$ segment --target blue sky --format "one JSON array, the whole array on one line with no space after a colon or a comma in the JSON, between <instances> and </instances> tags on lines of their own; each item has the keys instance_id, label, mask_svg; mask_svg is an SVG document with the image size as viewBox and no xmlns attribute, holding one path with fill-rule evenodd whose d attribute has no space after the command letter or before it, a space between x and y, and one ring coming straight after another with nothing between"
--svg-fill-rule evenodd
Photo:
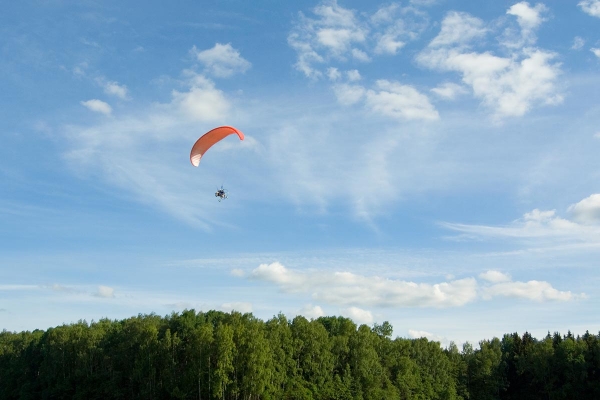
<instances>
[{"instance_id":1,"label":"blue sky","mask_svg":"<svg viewBox=\"0 0 600 400\"><path fill-rule=\"evenodd\" d=\"M515 331L533 333L598 331L600 234L600 0L542 2L421 0L376 3L360 1L224 1L138 2L50 0L11 2L0 12L0 134L0 327L9 330L41 329L82 319L117 318L152 312L162 315L187 308L250 311L265 320L281 311L288 316L346 315L358 323L391 322L397 336L473 342ZM232 125L245 132L246 140L230 137L210 149L197 169L189 164L189 150L199 135L219 125ZM219 204L213 194L223 184L230 198Z\"/></svg>"}]
</instances>

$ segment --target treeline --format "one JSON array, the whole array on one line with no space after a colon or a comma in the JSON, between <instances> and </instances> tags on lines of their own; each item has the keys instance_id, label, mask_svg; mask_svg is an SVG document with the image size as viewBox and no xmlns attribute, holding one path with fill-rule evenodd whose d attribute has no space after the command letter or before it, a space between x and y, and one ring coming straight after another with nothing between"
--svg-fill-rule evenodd
<instances>
[{"instance_id":1,"label":"treeline","mask_svg":"<svg viewBox=\"0 0 600 400\"><path fill-rule=\"evenodd\" d=\"M4 331L0 334L0 399L233 399L238 400L283 399L361 400L428 399L600 399L600 335L562 336L556 333L538 341L526 332L522 337L516 333L480 342L478 350L466 343L461 352L454 343L444 350L438 343L423 339L391 338L392 328L389 323L358 326L345 317L323 317L310 321L301 316L289 320L281 314L265 322L249 314L187 311L163 317L152 314L116 321L105 319L89 324L83 321L42 331L16 333Z\"/></svg>"}]
</instances>

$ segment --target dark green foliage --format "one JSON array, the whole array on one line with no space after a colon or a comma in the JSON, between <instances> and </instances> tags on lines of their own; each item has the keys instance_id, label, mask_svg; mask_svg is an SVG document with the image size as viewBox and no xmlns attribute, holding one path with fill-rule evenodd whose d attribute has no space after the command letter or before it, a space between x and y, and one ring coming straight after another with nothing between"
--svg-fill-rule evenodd
<instances>
[{"instance_id":1,"label":"dark green foliage","mask_svg":"<svg viewBox=\"0 0 600 400\"><path fill-rule=\"evenodd\" d=\"M587 332L582 336L552 334L539 341L527 333L520 336L516 333L480 342L477 350L467 343L460 352L454 342L444 351L438 343L423 339L391 339L392 328L389 323L356 326L350 319L342 317L324 317L310 321L300 316L289 321L282 313L265 322L249 314L187 311L166 316L142 315L119 321L103 320L89 324L85 321L34 332L0 332L0 399L219 399L252 400L264 399L315 400L424 400L511 399L600 399L600 336Z\"/></svg>"}]
</instances>

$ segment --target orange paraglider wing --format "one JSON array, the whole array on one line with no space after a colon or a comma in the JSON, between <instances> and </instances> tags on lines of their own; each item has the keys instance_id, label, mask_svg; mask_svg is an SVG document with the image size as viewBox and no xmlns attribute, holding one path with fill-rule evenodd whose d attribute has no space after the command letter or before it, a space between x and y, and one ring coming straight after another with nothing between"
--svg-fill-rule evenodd
<instances>
[{"instance_id":1,"label":"orange paraglider wing","mask_svg":"<svg viewBox=\"0 0 600 400\"><path fill-rule=\"evenodd\" d=\"M211 130L198 139L192 148L190 155L190 160L193 166L197 167L199 164L202 157L206 151L216 143L223 139L227 136L233 134L237 134L240 140L244 140L244 134L235 128L230 126L221 126Z\"/></svg>"}]
</instances>

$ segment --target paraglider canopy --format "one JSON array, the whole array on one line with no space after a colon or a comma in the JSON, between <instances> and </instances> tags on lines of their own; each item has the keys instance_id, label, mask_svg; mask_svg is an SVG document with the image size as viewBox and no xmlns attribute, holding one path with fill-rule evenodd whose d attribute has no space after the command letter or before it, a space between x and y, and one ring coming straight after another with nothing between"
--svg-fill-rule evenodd
<instances>
[{"instance_id":1,"label":"paraglider canopy","mask_svg":"<svg viewBox=\"0 0 600 400\"><path fill-rule=\"evenodd\" d=\"M215 144L229 135L233 134L237 134L240 140L244 140L244 134L236 128L229 126L221 126L211 130L198 139L192 148L190 156L190 160L193 166L197 167L199 164L202 157L207 150Z\"/></svg>"}]
</instances>

